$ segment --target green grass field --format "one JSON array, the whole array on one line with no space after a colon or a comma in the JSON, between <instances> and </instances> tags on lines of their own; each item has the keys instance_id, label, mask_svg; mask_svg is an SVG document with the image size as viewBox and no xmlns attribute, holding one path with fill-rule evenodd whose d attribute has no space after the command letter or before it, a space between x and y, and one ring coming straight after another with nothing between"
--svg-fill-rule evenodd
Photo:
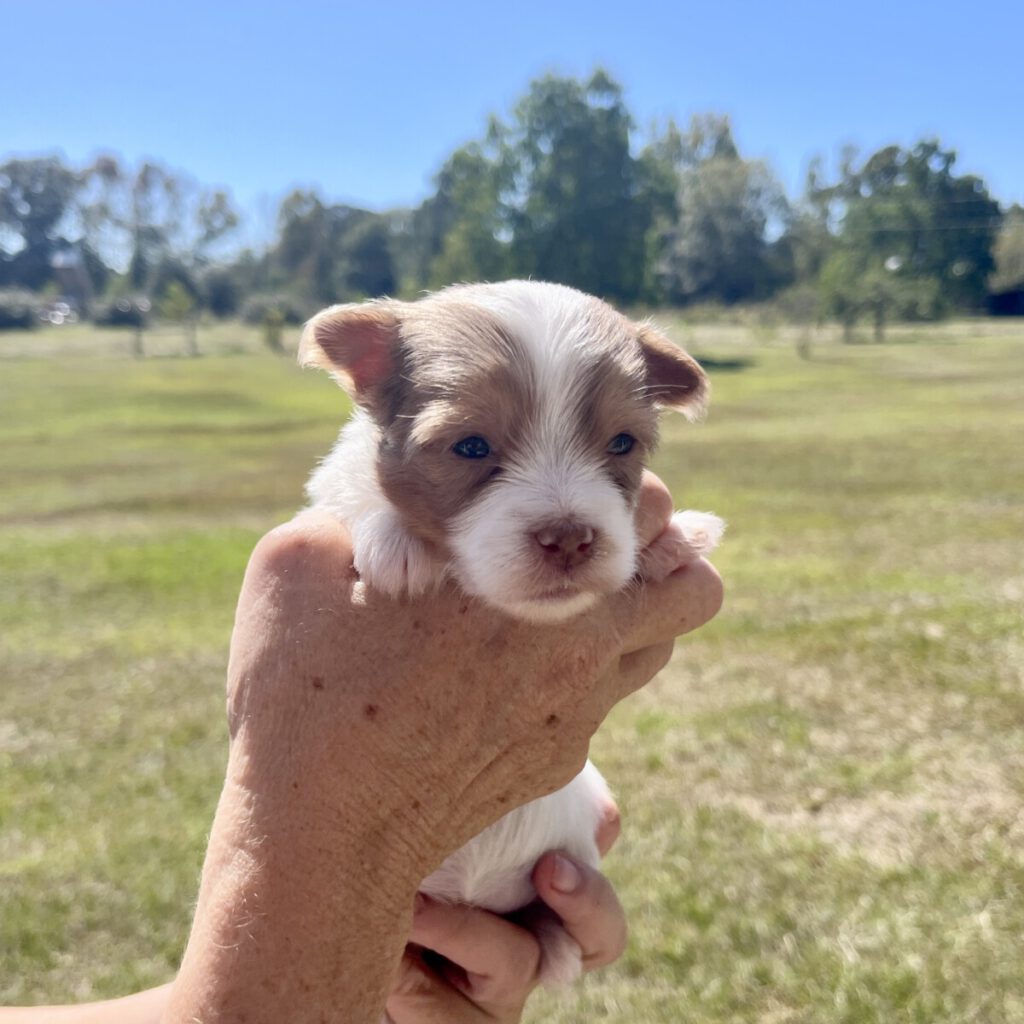
<instances>
[{"instance_id":1,"label":"green grass field","mask_svg":"<svg viewBox=\"0 0 1024 1024\"><path fill-rule=\"evenodd\" d=\"M567 995L537 997L531 1021L734 1024L1021 1024L1024 1008L1024 326L981 322L895 332L887 346L819 344L801 361L787 332L677 326L675 337L715 364L712 416L699 428L669 420L657 466L682 504L720 512L731 526L717 561L727 583L726 607L711 625L680 643L673 663L651 686L615 710L592 750L622 802L626 831L607 865L632 920L631 946L622 960ZM260 533L299 507L304 476L333 439L345 405L330 382L259 351L253 338L223 327L203 359L129 360L124 335L90 343L88 333L0 337L0 1004L105 997L169 979L182 949L225 754L223 679L233 604L248 553Z\"/></svg>"}]
</instances>

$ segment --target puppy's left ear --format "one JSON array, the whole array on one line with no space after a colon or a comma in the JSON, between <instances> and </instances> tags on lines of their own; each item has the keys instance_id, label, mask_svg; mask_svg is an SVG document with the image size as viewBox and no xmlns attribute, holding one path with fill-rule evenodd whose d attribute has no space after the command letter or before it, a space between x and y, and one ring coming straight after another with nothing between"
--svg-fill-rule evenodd
<instances>
[{"instance_id":1,"label":"puppy's left ear","mask_svg":"<svg viewBox=\"0 0 1024 1024\"><path fill-rule=\"evenodd\" d=\"M399 318L395 303L385 300L371 303L338 305L322 310L305 325L298 347L298 359L301 366L314 366L327 370L358 404L376 412L379 408L386 383L396 372L399 335Z\"/></svg>"},{"instance_id":2,"label":"puppy's left ear","mask_svg":"<svg viewBox=\"0 0 1024 1024\"><path fill-rule=\"evenodd\" d=\"M678 411L691 421L699 419L705 414L710 395L710 384L707 375L696 360L669 340L650 324L643 324L638 326L638 335L647 370L646 393L658 404Z\"/></svg>"}]
</instances>

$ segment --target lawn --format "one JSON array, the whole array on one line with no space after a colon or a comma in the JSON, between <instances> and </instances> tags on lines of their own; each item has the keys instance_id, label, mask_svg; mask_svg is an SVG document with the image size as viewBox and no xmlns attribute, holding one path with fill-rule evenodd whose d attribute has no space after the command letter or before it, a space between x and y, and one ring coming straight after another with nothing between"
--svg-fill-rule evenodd
<instances>
[{"instance_id":1,"label":"lawn","mask_svg":"<svg viewBox=\"0 0 1024 1024\"><path fill-rule=\"evenodd\" d=\"M632 940L624 959L566 995L537 997L531 1021L855 1024L1020 1024L1024 1009L1024 326L979 322L894 331L889 344L844 346L825 338L800 360L790 331L675 325L674 335L712 366L714 405L705 425L667 421L657 467L683 504L720 512L731 524L717 561L727 583L727 604L713 624L679 644L674 661L652 685L614 711L592 751L620 798L626 829L607 865L630 915ZM262 351L253 335L226 327L203 343L207 357L130 360L125 335L95 340L86 332L0 338L0 1004L109 996L168 979L182 950L225 754L223 675L235 593L255 538L300 505L303 479L334 436L345 406L331 382Z\"/></svg>"}]
</instances>

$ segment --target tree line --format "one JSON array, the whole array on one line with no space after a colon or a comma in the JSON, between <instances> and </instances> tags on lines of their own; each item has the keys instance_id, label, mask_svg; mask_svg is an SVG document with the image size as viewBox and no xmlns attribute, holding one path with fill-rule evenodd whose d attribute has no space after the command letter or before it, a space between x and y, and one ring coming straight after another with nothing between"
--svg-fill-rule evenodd
<instances>
[{"instance_id":1,"label":"tree line","mask_svg":"<svg viewBox=\"0 0 1024 1024\"><path fill-rule=\"evenodd\" d=\"M480 138L452 152L434 178L434 193L416 208L377 212L331 202L314 190L296 190L278 208L274 238L257 250L232 243L242 217L225 190L207 188L150 160L131 168L109 155L76 169L56 157L9 160L0 167L0 324L31 321L48 302L103 322L141 324L154 312L185 321L202 311L270 325L302 319L320 305L384 294L410 295L453 282L524 276L562 282L626 305L731 304L774 300L791 319L835 318L849 330L866 319L880 336L889 319L926 319L982 310L996 298L1024 292L1024 208L1002 208L979 177L956 173L956 153L932 138L866 155L847 149L831 176L814 160L801 196L788 197L768 164L741 156L728 117L708 114L653 130L642 145L619 84L600 69L585 80L550 75L534 81L507 117L492 117Z\"/></svg>"}]
</instances>

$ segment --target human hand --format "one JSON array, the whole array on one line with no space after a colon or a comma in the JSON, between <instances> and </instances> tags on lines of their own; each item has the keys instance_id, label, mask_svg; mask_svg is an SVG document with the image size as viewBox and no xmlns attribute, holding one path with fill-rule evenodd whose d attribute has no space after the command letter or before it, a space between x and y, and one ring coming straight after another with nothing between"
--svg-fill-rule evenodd
<instances>
[{"instance_id":1,"label":"human hand","mask_svg":"<svg viewBox=\"0 0 1024 1024\"><path fill-rule=\"evenodd\" d=\"M501 616L450 587L420 599L395 602L363 587L352 568L350 543L343 527L331 517L308 513L267 536L254 553L239 604L229 670L229 702L236 766L246 769L237 781L259 789L262 807L274 807L274 828L289 828L289 817L316 815L319 829L347 829L349 822L337 822L332 809L361 801L365 812L407 832L411 849L424 855L416 870L426 874L449 853L510 809L568 782L582 767L592 735L615 702L646 683L669 659L675 637L699 626L717 611L721 598L720 580L707 562L696 561L659 582L645 583L606 597L587 614L557 626L537 626ZM641 542L649 545L666 529L672 510L671 497L659 480L648 473L642 487L636 522ZM354 795L352 778L372 780L372 791ZM261 765L273 768L254 777Z\"/></svg>"},{"instance_id":2,"label":"human hand","mask_svg":"<svg viewBox=\"0 0 1024 1024\"><path fill-rule=\"evenodd\" d=\"M511 620L447 587L425 597L394 602L364 587L353 569L351 542L342 524L330 517L306 512L261 540L251 559L238 605L228 673L229 757L225 783L211 833L193 929L171 998L167 1021L261 1019L316 1021L344 1012L348 1021L370 1021L378 1018L410 927L410 909L418 885L445 857L511 809L563 785L582 769L591 737L613 704L648 681L669 660L675 637L700 626L717 612L722 595L719 577L707 562L694 561L660 581L639 583L599 601L587 614L560 625L538 626ZM642 484L636 522L641 544L650 544L664 532L672 511L671 495L649 474Z\"/></svg>"},{"instance_id":3,"label":"human hand","mask_svg":"<svg viewBox=\"0 0 1024 1024\"><path fill-rule=\"evenodd\" d=\"M541 947L529 928L475 907L445 904L418 897L410 938L387 1004L387 1019L394 1024L517 1024L527 999L538 983ZM562 926L582 948L584 970L592 970L615 961L625 948L627 930L624 912L610 883L600 872L553 850L540 859L532 877L542 903L561 919ZM619 833L618 811L613 804L597 836L603 856Z\"/></svg>"}]
</instances>

